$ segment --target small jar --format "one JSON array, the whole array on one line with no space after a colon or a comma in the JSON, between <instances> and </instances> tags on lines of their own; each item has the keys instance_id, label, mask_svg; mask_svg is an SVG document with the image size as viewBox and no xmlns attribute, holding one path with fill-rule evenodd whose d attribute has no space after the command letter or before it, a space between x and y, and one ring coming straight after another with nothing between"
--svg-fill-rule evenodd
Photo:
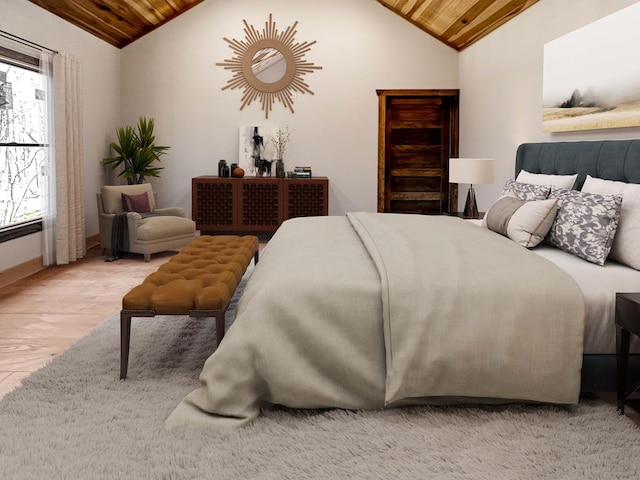
<instances>
[{"instance_id":1,"label":"small jar","mask_svg":"<svg viewBox=\"0 0 640 480\"><path fill-rule=\"evenodd\" d=\"M223 177L223 169L227 164L226 160L222 159L224 160L220 160L218 164L218 175L219 177Z\"/></svg>"}]
</instances>

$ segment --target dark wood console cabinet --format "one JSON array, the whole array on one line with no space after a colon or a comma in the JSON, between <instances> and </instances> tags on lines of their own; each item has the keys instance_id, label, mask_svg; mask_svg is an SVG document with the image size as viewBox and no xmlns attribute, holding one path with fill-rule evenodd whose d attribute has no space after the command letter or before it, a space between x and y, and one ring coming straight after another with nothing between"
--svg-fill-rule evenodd
<instances>
[{"instance_id":1,"label":"dark wood console cabinet","mask_svg":"<svg viewBox=\"0 0 640 480\"><path fill-rule=\"evenodd\" d=\"M235 178L211 176L200 176L192 178L192 217L196 224L196 228L204 234L236 232L240 233L273 234L284 220L295 217L328 215L328 180L325 176L308 179L298 179L267 177L253 177Z\"/></svg>"}]
</instances>

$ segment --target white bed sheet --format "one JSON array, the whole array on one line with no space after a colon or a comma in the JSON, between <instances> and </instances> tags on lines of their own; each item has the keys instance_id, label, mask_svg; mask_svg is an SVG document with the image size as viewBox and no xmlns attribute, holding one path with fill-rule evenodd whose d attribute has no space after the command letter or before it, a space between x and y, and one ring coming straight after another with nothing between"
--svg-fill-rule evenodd
<instances>
[{"instance_id":1,"label":"white bed sheet","mask_svg":"<svg viewBox=\"0 0 640 480\"><path fill-rule=\"evenodd\" d=\"M557 248L542 244L530 250L557 265L572 276L582 291L584 297L586 313L585 326L584 354L613 354L616 350L615 308L615 297L617 292L640 292L640 272L631 268L613 261L607 261L604 266L596 265ZM632 335L630 352L635 353L640 353L640 338ZM481 221L470 220L474 223L481 226Z\"/></svg>"},{"instance_id":2,"label":"white bed sheet","mask_svg":"<svg viewBox=\"0 0 640 480\"><path fill-rule=\"evenodd\" d=\"M640 272L631 268L613 261L607 261L604 266L596 265L556 248L545 245L540 245L532 250L537 254L553 262L572 276L582 291L584 296L586 312L584 354L605 354L616 353L615 309L615 298L617 292L640 292ZM631 352L640 353L640 342L637 336L632 336Z\"/></svg>"}]
</instances>

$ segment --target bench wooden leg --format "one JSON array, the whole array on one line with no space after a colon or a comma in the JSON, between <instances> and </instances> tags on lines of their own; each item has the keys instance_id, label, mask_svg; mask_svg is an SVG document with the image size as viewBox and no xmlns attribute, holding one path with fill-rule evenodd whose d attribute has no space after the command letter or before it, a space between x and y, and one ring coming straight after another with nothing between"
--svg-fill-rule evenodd
<instances>
[{"instance_id":1,"label":"bench wooden leg","mask_svg":"<svg viewBox=\"0 0 640 480\"><path fill-rule=\"evenodd\" d=\"M131 328L131 321L133 317L153 317L157 314L152 310L126 310L122 309L120 314L121 324L121 360L120 379L125 379L127 375L130 346Z\"/></svg>"},{"instance_id":2,"label":"bench wooden leg","mask_svg":"<svg viewBox=\"0 0 640 480\"><path fill-rule=\"evenodd\" d=\"M127 375L130 343L131 323L131 315L121 310L121 360L120 379L125 379Z\"/></svg>"}]
</instances>

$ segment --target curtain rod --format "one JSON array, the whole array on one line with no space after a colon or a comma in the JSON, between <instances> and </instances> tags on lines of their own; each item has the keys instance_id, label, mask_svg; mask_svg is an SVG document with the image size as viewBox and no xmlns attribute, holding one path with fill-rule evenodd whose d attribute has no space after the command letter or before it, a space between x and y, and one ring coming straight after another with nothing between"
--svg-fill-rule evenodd
<instances>
[{"instance_id":1,"label":"curtain rod","mask_svg":"<svg viewBox=\"0 0 640 480\"><path fill-rule=\"evenodd\" d=\"M42 50L46 50L50 52L56 54L60 52L49 48L30 41L18 36L2 30L0 30L0 36L4 37L30 47Z\"/></svg>"}]
</instances>

